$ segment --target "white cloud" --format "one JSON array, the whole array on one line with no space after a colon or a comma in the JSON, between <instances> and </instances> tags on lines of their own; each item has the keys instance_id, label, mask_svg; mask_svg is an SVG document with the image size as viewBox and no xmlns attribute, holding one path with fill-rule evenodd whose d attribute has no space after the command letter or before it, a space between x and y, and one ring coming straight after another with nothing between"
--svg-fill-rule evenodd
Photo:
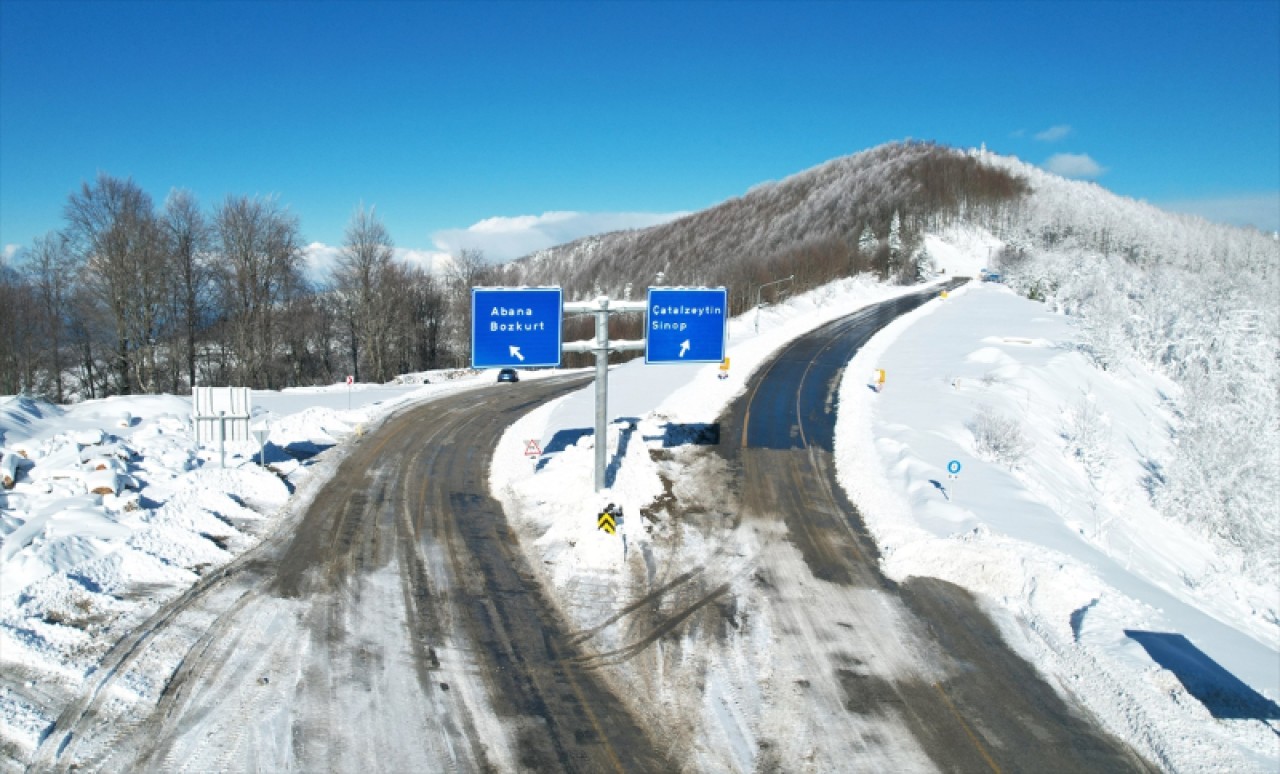
<instances>
[{"instance_id":1,"label":"white cloud","mask_svg":"<svg viewBox=\"0 0 1280 774\"><path fill-rule=\"evenodd\" d=\"M435 232L432 236L434 245L439 251L456 254L463 249L477 249L483 252L489 262L503 263L539 250L572 241L585 236L619 230L647 227L670 221L688 213L589 213L566 211L552 211L541 215L497 216L480 221L465 229L447 229Z\"/></svg>"},{"instance_id":2,"label":"white cloud","mask_svg":"<svg viewBox=\"0 0 1280 774\"><path fill-rule=\"evenodd\" d=\"M1107 170L1086 154L1059 153L1050 157L1041 165L1045 170L1063 177L1078 179L1095 179L1104 174Z\"/></svg>"},{"instance_id":3,"label":"white cloud","mask_svg":"<svg viewBox=\"0 0 1280 774\"><path fill-rule=\"evenodd\" d=\"M412 248L402 248L396 247L394 251L396 259L402 263L422 269L429 273L440 274L452 261L447 253L435 250Z\"/></svg>"},{"instance_id":4,"label":"white cloud","mask_svg":"<svg viewBox=\"0 0 1280 774\"><path fill-rule=\"evenodd\" d=\"M337 262L341 247L315 242L305 248L303 257L307 275L317 281L328 281ZM400 262L412 266L419 267L431 273L439 273L449 262L448 254L437 250L395 247L393 251L396 259Z\"/></svg>"},{"instance_id":5,"label":"white cloud","mask_svg":"<svg viewBox=\"0 0 1280 774\"><path fill-rule=\"evenodd\" d=\"M2 254L4 264L11 264L18 252L22 250L24 246L14 243L4 245Z\"/></svg>"},{"instance_id":6,"label":"white cloud","mask_svg":"<svg viewBox=\"0 0 1280 774\"><path fill-rule=\"evenodd\" d=\"M306 266L306 272L312 279L326 281L328 280L335 265L340 248L323 244L319 242L309 244L305 249L303 259Z\"/></svg>"},{"instance_id":7,"label":"white cloud","mask_svg":"<svg viewBox=\"0 0 1280 774\"><path fill-rule=\"evenodd\" d=\"M1212 198L1169 201L1157 204L1162 208L1170 211L1198 215L1211 221L1238 226L1252 226L1266 232L1280 232L1280 191L1267 193L1249 194Z\"/></svg>"},{"instance_id":8,"label":"white cloud","mask_svg":"<svg viewBox=\"0 0 1280 774\"><path fill-rule=\"evenodd\" d=\"M1035 134L1034 138L1039 141L1046 142L1054 142L1062 139L1070 135L1074 129L1069 125L1056 125Z\"/></svg>"}]
</instances>

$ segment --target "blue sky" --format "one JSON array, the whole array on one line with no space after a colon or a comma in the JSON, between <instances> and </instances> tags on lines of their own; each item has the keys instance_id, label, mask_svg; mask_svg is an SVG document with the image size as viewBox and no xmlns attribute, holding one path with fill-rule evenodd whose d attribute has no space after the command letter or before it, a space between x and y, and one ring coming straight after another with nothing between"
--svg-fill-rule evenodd
<instances>
[{"instance_id":1,"label":"blue sky","mask_svg":"<svg viewBox=\"0 0 1280 774\"><path fill-rule=\"evenodd\" d=\"M962 147L979 146L1092 179L1120 194L1270 229L1280 228L1280 1L1193 3L793 3L53 2L0 1L0 246L23 245L61 224L67 194L100 171L136 180L159 203L172 188L190 188L208 209L230 195L273 194L299 216L305 239L336 246L356 205L374 205L398 245L426 252L472 243L500 258L535 244L703 208L828 160L892 140L914 137Z\"/></svg>"}]
</instances>

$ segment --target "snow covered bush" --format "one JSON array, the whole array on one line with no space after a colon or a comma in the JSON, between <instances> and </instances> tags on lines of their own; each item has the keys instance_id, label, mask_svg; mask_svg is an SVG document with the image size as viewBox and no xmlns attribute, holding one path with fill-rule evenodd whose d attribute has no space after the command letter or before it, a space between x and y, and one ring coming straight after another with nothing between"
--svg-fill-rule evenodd
<instances>
[{"instance_id":1,"label":"snow covered bush","mask_svg":"<svg viewBox=\"0 0 1280 774\"><path fill-rule=\"evenodd\" d=\"M1091 395L1087 395L1067 412L1066 423L1062 433L1069 453L1080 462L1091 484L1098 486L1114 456L1110 446L1110 419L1098 407Z\"/></svg>"},{"instance_id":2,"label":"snow covered bush","mask_svg":"<svg viewBox=\"0 0 1280 774\"><path fill-rule=\"evenodd\" d=\"M1011 468L1016 468L1028 450L1028 443L1022 432L1020 424L1014 419L997 413L990 406L981 405L977 414L967 423L967 428L973 433L975 448L980 457L1006 465Z\"/></svg>"}]
</instances>

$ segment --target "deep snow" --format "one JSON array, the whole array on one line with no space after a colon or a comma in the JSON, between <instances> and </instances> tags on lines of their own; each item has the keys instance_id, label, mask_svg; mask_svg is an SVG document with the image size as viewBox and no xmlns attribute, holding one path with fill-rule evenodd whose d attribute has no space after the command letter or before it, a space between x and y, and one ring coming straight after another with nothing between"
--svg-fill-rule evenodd
<instances>
[{"instance_id":1,"label":"deep snow","mask_svg":"<svg viewBox=\"0 0 1280 774\"><path fill-rule=\"evenodd\" d=\"M1279 764L1280 590L1241 581L1238 558L1223 553L1151 510L1146 488L1151 469L1167 452L1172 386L1135 365L1102 373L1076 352L1073 322L997 286L973 285L906 316L874 339L846 370L836 444L841 479L882 547L884 569L891 577L937 576L979 593L1011 641L1065 692L1078 697L1113 731L1170 771L1275 770ZM192 444L189 399L174 397L115 398L64 408L20 398L0 398L0 451L25 454L15 488L0 495L0 744L8 770L20 767L65 702L112 644L147 614L272 531L294 488L311 476L314 462L344 454L343 441L406 403L492 382L492 373L438 383L254 393L255 423L269 423L268 472L259 468L253 446L237 447L222 471L215 450ZM663 494L663 479L677 479L676 495L696 499L693 482L681 490L681 467L702 465L696 445L670 435L670 427L710 424L772 351L808 329L874 301L908 290L848 279L730 322L730 378L720 380L717 366L647 366L637 361L612 369L610 379L611 489L592 492L592 390L587 389L532 412L513 426L497 448L490 482L567 613L585 630L607 615L581 591L589 585L626 588L636 569L663 547L636 514ZM788 649L776 638L759 634L740 651L722 653L704 694L679 697L720 729L703 734L724 751L694 755L706 767L751 768L753 722L796 723L797 736L839 761L838 741L813 738L786 697L730 691L739 681L725 678L769 661L785 671ZM927 249L948 276L975 272L997 242L983 233L931 235ZM971 427L983 409L1017 426L1025 451L1013 466L979 454ZM751 572L750 556L725 555L709 543L681 546L682 555L720 566L728 578ZM1207 658L1260 694L1207 692L1194 679L1210 673ZM616 538L596 530L594 515L609 500L629 514ZM873 369L888 373L884 391L869 389ZM524 454L531 439L549 453L533 460ZM105 475L114 494L87 493ZM958 479L947 478L946 463L961 462ZM650 449L675 449L672 457L656 460Z\"/></svg>"}]
</instances>

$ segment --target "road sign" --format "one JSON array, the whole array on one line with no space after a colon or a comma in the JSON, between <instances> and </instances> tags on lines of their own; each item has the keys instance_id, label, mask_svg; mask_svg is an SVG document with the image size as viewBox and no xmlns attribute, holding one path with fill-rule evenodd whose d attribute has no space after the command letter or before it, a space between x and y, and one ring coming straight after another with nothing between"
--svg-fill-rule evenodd
<instances>
[{"instance_id":1,"label":"road sign","mask_svg":"<svg viewBox=\"0 0 1280 774\"><path fill-rule=\"evenodd\" d=\"M596 530L602 530L609 533L609 535L614 535L618 530L617 522L613 522L613 514L605 510L595 522L595 526Z\"/></svg>"},{"instance_id":2,"label":"road sign","mask_svg":"<svg viewBox=\"0 0 1280 774\"><path fill-rule=\"evenodd\" d=\"M541 455L542 451L537 441L535 440L527 440L524 454L528 457L536 457Z\"/></svg>"},{"instance_id":3,"label":"road sign","mask_svg":"<svg viewBox=\"0 0 1280 774\"><path fill-rule=\"evenodd\" d=\"M728 304L726 288L664 288L651 287L648 291L645 328L646 336L645 363L696 363L721 362L724 358Z\"/></svg>"},{"instance_id":4,"label":"road sign","mask_svg":"<svg viewBox=\"0 0 1280 774\"><path fill-rule=\"evenodd\" d=\"M562 290L557 287L545 288L472 288L472 364L474 368L530 367L557 367L560 363L562 336Z\"/></svg>"},{"instance_id":5,"label":"road sign","mask_svg":"<svg viewBox=\"0 0 1280 774\"><path fill-rule=\"evenodd\" d=\"M947 465L947 472L952 476L958 476L961 470L961 463L956 460L951 460Z\"/></svg>"}]
</instances>

